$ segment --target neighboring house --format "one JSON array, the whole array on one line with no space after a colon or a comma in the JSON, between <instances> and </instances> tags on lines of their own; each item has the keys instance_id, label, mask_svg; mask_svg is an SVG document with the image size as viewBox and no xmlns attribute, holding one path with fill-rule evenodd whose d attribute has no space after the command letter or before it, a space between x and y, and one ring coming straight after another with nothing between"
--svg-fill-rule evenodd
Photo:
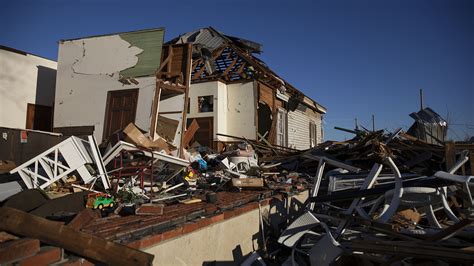
<instances>
[{"instance_id":1,"label":"neighboring house","mask_svg":"<svg viewBox=\"0 0 474 266\"><path fill-rule=\"evenodd\" d=\"M56 71L57 64L55 61L31 54L5 46L0 46L0 127L35 129L35 130L52 131L53 112L55 93Z\"/></svg>"},{"instance_id":2,"label":"neighboring house","mask_svg":"<svg viewBox=\"0 0 474 266\"><path fill-rule=\"evenodd\" d=\"M179 37L163 45L164 29L155 29L61 41L59 46L57 86L54 124L57 131L82 132L93 131L99 143L108 138L116 131L133 122L139 127L150 132L153 138L161 136L179 146L182 141L185 128L195 118L200 127L192 139L203 145L217 147L219 142L236 141L216 134L223 134L258 140L258 133L274 144L302 149L308 148L322 141L322 116L326 110L278 76L251 53L260 52L261 45L245 40L224 35L211 28L205 28Z\"/></svg>"}]
</instances>

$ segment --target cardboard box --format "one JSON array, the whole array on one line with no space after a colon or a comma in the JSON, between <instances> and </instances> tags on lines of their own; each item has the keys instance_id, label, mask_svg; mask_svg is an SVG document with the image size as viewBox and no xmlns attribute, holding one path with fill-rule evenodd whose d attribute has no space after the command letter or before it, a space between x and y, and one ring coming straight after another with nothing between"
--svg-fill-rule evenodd
<instances>
[{"instance_id":1,"label":"cardboard box","mask_svg":"<svg viewBox=\"0 0 474 266\"><path fill-rule=\"evenodd\" d=\"M154 141L152 141L141 132L141 130L132 123L129 123L125 129L123 131L126 137L125 136L125 141L132 143L138 146L150 149L158 149L163 150L168 154L171 152L169 151L175 148L164 140L165 139L160 138Z\"/></svg>"}]
</instances>

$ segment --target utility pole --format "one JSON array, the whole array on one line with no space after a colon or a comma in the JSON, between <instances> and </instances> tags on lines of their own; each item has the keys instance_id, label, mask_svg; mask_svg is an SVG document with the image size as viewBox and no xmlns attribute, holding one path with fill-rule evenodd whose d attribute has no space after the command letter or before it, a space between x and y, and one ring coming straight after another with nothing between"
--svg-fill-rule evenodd
<instances>
[{"instance_id":1,"label":"utility pole","mask_svg":"<svg viewBox=\"0 0 474 266\"><path fill-rule=\"evenodd\" d=\"M356 130L360 129L358 127L358 120L356 116L355 121L355 130Z\"/></svg>"},{"instance_id":2,"label":"utility pole","mask_svg":"<svg viewBox=\"0 0 474 266\"><path fill-rule=\"evenodd\" d=\"M423 89L421 89L419 90L420 98L420 111L424 109L423 104Z\"/></svg>"}]
</instances>

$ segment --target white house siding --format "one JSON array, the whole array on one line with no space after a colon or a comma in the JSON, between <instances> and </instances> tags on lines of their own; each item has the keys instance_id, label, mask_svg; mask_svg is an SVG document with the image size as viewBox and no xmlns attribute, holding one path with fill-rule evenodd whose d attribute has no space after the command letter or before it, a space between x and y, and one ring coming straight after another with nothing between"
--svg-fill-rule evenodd
<instances>
[{"instance_id":1,"label":"white house siding","mask_svg":"<svg viewBox=\"0 0 474 266\"><path fill-rule=\"evenodd\" d=\"M138 84L125 85L119 82L119 72L135 65L138 61L137 55L141 50L132 46L116 35L68 41L60 43L59 49L54 118L54 127L85 126L95 126L94 134L98 141L102 140L108 91L131 89L139 89L135 124L141 128L148 130L150 126L151 110L156 84L156 77L150 77L136 78ZM101 52L103 50L113 51L113 53Z\"/></svg>"},{"instance_id":2,"label":"white house siding","mask_svg":"<svg viewBox=\"0 0 474 266\"><path fill-rule=\"evenodd\" d=\"M0 126L15 128L25 128L26 124L27 103L49 106L54 106L54 97L57 63L54 61L29 54L23 54L6 50L0 47Z\"/></svg>"},{"instance_id":3,"label":"white house siding","mask_svg":"<svg viewBox=\"0 0 474 266\"><path fill-rule=\"evenodd\" d=\"M322 139L321 132L321 116L313 117L299 110L297 110L288 112L288 146L294 148L302 150L310 148L310 137L309 126L310 122L314 122L316 125L316 129L317 137L316 139L317 143L321 143Z\"/></svg>"}]
</instances>

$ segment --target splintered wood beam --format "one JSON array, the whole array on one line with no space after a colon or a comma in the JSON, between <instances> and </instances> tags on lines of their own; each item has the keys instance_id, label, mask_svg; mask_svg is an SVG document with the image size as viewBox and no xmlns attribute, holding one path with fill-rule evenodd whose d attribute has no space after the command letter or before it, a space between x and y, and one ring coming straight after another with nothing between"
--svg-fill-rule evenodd
<instances>
[{"instance_id":1,"label":"splintered wood beam","mask_svg":"<svg viewBox=\"0 0 474 266\"><path fill-rule=\"evenodd\" d=\"M201 59L195 59L197 60L193 61L192 66L192 70L194 71L198 65L202 63L204 61Z\"/></svg>"},{"instance_id":2,"label":"splintered wood beam","mask_svg":"<svg viewBox=\"0 0 474 266\"><path fill-rule=\"evenodd\" d=\"M21 236L38 239L42 242L68 250L80 256L94 260L109 265L152 265L154 255L116 243L107 240L93 235L78 231L72 227L60 224L16 209L5 207L0 207L0 230L6 231Z\"/></svg>"},{"instance_id":3,"label":"splintered wood beam","mask_svg":"<svg viewBox=\"0 0 474 266\"><path fill-rule=\"evenodd\" d=\"M170 62L171 58L171 55L169 54L165 60L161 63L160 67L156 72L158 76L159 73L163 73L163 69L165 65L166 67L169 62Z\"/></svg>"},{"instance_id":4,"label":"splintered wood beam","mask_svg":"<svg viewBox=\"0 0 474 266\"><path fill-rule=\"evenodd\" d=\"M224 51L227 47L228 46L222 46L222 47L217 49L213 52L212 59L215 60L220 56L221 56Z\"/></svg>"},{"instance_id":5,"label":"splintered wood beam","mask_svg":"<svg viewBox=\"0 0 474 266\"><path fill-rule=\"evenodd\" d=\"M195 73L193 77L192 76L192 80L195 80L200 78L202 74L205 69L205 65L204 60L202 60L202 64L200 69L196 72Z\"/></svg>"},{"instance_id":6,"label":"splintered wood beam","mask_svg":"<svg viewBox=\"0 0 474 266\"><path fill-rule=\"evenodd\" d=\"M238 57L235 57L233 61L231 63L226 69L223 73L222 76L223 74L224 78L228 78L227 75L229 72L234 66L237 63Z\"/></svg>"},{"instance_id":7,"label":"splintered wood beam","mask_svg":"<svg viewBox=\"0 0 474 266\"><path fill-rule=\"evenodd\" d=\"M160 85L163 83L161 82L157 82L156 87L153 103L152 108L152 113L150 129L150 134L153 140L155 138L156 130L156 126L158 118L159 100L160 102L161 94L161 90Z\"/></svg>"},{"instance_id":8,"label":"splintered wood beam","mask_svg":"<svg viewBox=\"0 0 474 266\"><path fill-rule=\"evenodd\" d=\"M229 51L226 56L225 58L226 60L230 60L232 57L232 51Z\"/></svg>"},{"instance_id":9,"label":"splintered wood beam","mask_svg":"<svg viewBox=\"0 0 474 266\"><path fill-rule=\"evenodd\" d=\"M164 83L160 81L158 82L157 83L157 87L159 87L161 89L169 90L174 91L180 93L185 93L186 87L187 86L173 85Z\"/></svg>"},{"instance_id":10,"label":"splintered wood beam","mask_svg":"<svg viewBox=\"0 0 474 266\"><path fill-rule=\"evenodd\" d=\"M173 51L173 47L171 46L169 46L168 51L168 56L170 59L167 63L167 72L170 73L172 68L172 63Z\"/></svg>"},{"instance_id":11,"label":"splintered wood beam","mask_svg":"<svg viewBox=\"0 0 474 266\"><path fill-rule=\"evenodd\" d=\"M246 65L246 62L243 60L242 59L241 65L237 71L236 73L241 76L242 73Z\"/></svg>"}]
</instances>

